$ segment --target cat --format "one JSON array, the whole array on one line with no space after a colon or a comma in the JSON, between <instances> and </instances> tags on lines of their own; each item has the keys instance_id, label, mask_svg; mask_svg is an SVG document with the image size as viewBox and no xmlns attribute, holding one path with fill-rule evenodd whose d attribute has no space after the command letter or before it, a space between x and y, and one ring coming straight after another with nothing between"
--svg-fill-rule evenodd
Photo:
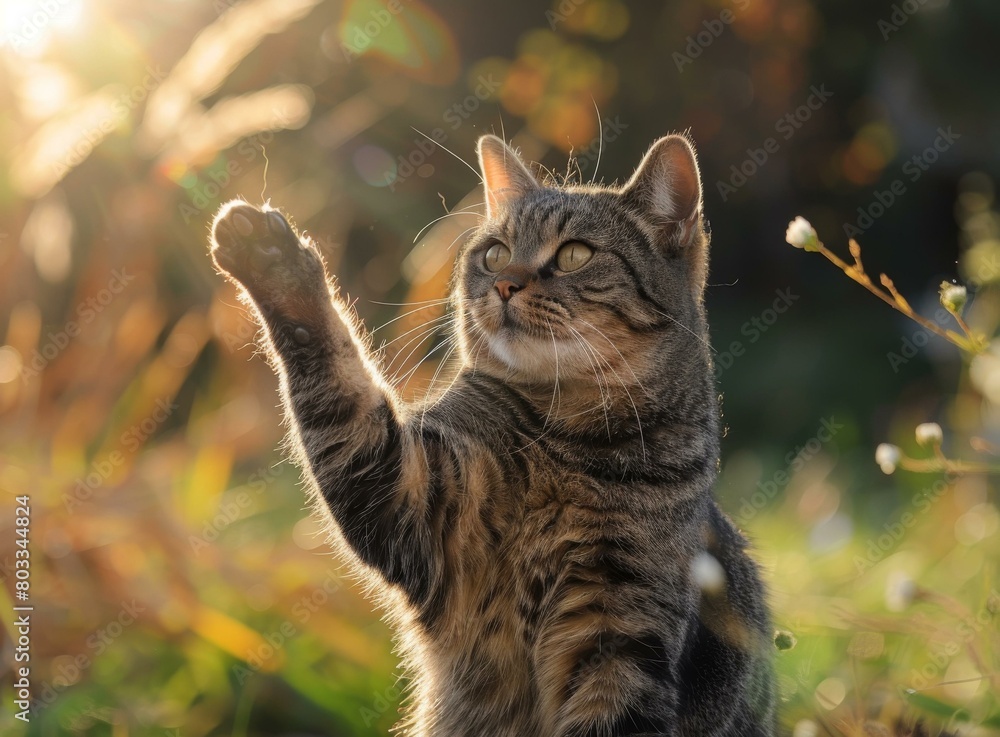
<instances>
[{"instance_id":1,"label":"cat","mask_svg":"<svg viewBox=\"0 0 1000 737\"><path fill-rule=\"evenodd\" d=\"M765 592L742 535L714 504L711 491L718 469L719 410L703 303L709 243L702 212L702 186L693 144L682 134L658 139L625 185L568 184L539 179L502 139L487 134L477 144L487 212L457 257L450 289L461 365L447 389L421 405L402 403L383 377L364 330L340 296L317 249L276 210L236 201L224 205L213 224L212 255L219 271L234 281L262 326L266 351L278 375L295 457L335 541L365 576L396 626L412 690L399 733L413 737L765 736L775 732L775 692L769 654L771 632Z\"/></svg>"}]
</instances>

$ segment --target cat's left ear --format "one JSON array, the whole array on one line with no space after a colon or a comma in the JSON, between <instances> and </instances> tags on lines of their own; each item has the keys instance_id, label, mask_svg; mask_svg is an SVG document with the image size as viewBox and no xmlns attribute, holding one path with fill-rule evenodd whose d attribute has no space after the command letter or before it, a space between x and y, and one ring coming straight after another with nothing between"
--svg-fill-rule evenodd
<instances>
[{"instance_id":1,"label":"cat's left ear","mask_svg":"<svg viewBox=\"0 0 1000 737\"><path fill-rule=\"evenodd\" d=\"M485 135L479 139L478 153L485 193L488 217L494 215L508 201L522 196L539 185L537 180L524 164L517 153L496 135Z\"/></svg>"},{"instance_id":2,"label":"cat's left ear","mask_svg":"<svg viewBox=\"0 0 1000 737\"><path fill-rule=\"evenodd\" d=\"M646 154L635 173L621 191L622 195L657 225L663 228L663 233L669 243L684 247L701 238L702 186L695 151L689 140L684 136L675 134L666 136L656 141Z\"/></svg>"}]
</instances>

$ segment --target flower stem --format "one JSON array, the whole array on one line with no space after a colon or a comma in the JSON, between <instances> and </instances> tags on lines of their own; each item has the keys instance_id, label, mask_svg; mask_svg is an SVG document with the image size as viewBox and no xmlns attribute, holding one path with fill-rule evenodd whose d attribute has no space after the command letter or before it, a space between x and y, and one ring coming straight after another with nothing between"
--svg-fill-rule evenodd
<instances>
[{"instance_id":1,"label":"flower stem","mask_svg":"<svg viewBox=\"0 0 1000 737\"><path fill-rule=\"evenodd\" d=\"M910 471L924 473L943 472L956 475L973 474L1000 474L1000 465L954 460L943 457L939 457L923 459L915 459L903 456L898 463L900 468Z\"/></svg>"},{"instance_id":2,"label":"flower stem","mask_svg":"<svg viewBox=\"0 0 1000 737\"><path fill-rule=\"evenodd\" d=\"M860 246L852 239L850 243L851 252L855 260L855 265L851 266L819 242L816 250L844 272L847 276L894 309L913 320L931 332L952 343L964 351L975 354L982 352L986 346L986 342L974 334L959 316L955 316L959 325L967 336L963 336L951 330L946 330L915 312L909 304L895 288L891 280L883 274L881 278L882 284L889 293L875 286L865 272L860 259Z\"/></svg>"}]
</instances>

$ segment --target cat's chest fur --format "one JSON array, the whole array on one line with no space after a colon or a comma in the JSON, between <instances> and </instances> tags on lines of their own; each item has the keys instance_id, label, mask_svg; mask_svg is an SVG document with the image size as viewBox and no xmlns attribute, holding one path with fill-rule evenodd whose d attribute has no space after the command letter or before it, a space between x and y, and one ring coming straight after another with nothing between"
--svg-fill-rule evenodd
<instances>
[{"instance_id":1,"label":"cat's chest fur","mask_svg":"<svg viewBox=\"0 0 1000 737\"><path fill-rule=\"evenodd\" d=\"M521 456L527 475L510 481L491 507L501 533L481 555L457 554L454 560L463 560L442 622L448 625L431 633L427 663L449 680L456 703L477 703L524 720L514 734L546 734L556 708L546 706L547 699L559 698L552 684L571 683L602 654L577 638L578 633L606 632L612 647L622 619L640 618L648 599L667 597L679 576L676 563L689 555L663 534L670 524L669 513L644 515L629 501L634 495L655 493L650 488L604 481L564 466L539 450Z\"/></svg>"},{"instance_id":2,"label":"cat's chest fur","mask_svg":"<svg viewBox=\"0 0 1000 737\"><path fill-rule=\"evenodd\" d=\"M453 601L455 619L462 621L459 647L465 647L470 636L485 643L494 641L508 659L515 652L528 659L553 622L575 610L583 617L598 592L603 595L626 582L641 580L650 582L664 575L659 553L672 545L664 536L673 524L666 502L645 509L632 501L635 496L665 496L662 491L648 486L604 481L589 473L573 470L542 452L525 453L516 465L529 470L524 477L510 479L500 494L496 483L487 526L499 530L497 537L480 541L485 547L481 555L465 554L460 587Z\"/></svg>"}]
</instances>

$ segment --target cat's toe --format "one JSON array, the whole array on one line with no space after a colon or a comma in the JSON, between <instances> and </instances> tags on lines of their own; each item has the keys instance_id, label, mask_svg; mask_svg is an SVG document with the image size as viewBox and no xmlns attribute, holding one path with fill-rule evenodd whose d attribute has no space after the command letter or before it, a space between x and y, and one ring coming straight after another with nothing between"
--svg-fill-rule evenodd
<instances>
[{"instance_id":1,"label":"cat's toe","mask_svg":"<svg viewBox=\"0 0 1000 737\"><path fill-rule=\"evenodd\" d=\"M281 214L273 210L263 210L241 201L235 201L222 208L214 223L212 237L212 255L219 268L241 281L261 275L287 256L301 249L299 242L287 221Z\"/></svg>"}]
</instances>

